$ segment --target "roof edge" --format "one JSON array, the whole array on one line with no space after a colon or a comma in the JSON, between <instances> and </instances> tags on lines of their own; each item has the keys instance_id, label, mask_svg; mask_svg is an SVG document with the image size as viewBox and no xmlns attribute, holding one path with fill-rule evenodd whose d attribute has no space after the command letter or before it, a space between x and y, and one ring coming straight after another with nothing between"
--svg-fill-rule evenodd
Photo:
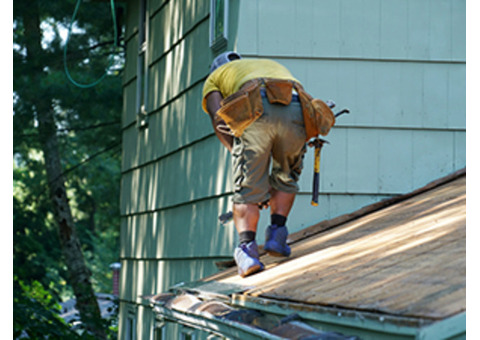
<instances>
[{"instance_id":1,"label":"roof edge","mask_svg":"<svg viewBox=\"0 0 480 340\"><path fill-rule=\"evenodd\" d=\"M288 237L287 243L292 244L300 241L319 233L338 226L356 219L406 200L448 183L466 175L466 167L465 167L446 176L433 181L411 192L392 197L363 207L351 213L349 213L327 220L321 222L291 234Z\"/></svg>"},{"instance_id":2,"label":"roof edge","mask_svg":"<svg viewBox=\"0 0 480 340\"><path fill-rule=\"evenodd\" d=\"M297 315L302 320L314 322L322 329L334 328L343 329L345 327L352 330L357 329L385 335L399 335L419 339L430 340L442 338L448 338L464 334L466 329L465 323L466 311L459 312L444 319L431 319L394 315L372 311L349 310L339 307L332 307L315 305L308 305L295 302L283 301L267 298L247 296L239 294L233 294L231 301L233 307L249 308L263 312L282 316L293 315Z\"/></svg>"},{"instance_id":3,"label":"roof edge","mask_svg":"<svg viewBox=\"0 0 480 340\"><path fill-rule=\"evenodd\" d=\"M143 299L148 299L153 310L157 314L157 318L178 323L215 335L232 337L236 339L243 339L247 340L264 339L274 340L306 338L319 339L354 340L361 340L356 335L345 335L341 333L318 329L304 322L296 312L282 317L274 313L263 310L225 303L218 301L201 299L198 295L183 291L175 293L166 293L153 296L144 296Z\"/></svg>"}]
</instances>

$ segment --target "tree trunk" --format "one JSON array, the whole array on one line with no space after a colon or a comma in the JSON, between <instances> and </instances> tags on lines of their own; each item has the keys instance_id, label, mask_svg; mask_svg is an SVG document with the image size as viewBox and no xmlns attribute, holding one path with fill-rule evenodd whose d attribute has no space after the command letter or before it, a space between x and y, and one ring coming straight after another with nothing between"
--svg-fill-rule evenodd
<instances>
[{"instance_id":1,"label":"tree trunk","mask_svg":"<svg viewBox=\"0 0 480 340\"><path fill-rule=\"evenodd\" d=\"M72 215L66 192L65 181L61 164L55 124L51 98L37 92L35 98L30 98L37 116L39 134L44 156L50 195L54 209L54 215L59 228L59 237L63 254L69 275L69 282L73 289L76 299L76 307L80 314L81 319L86 329L98 339L106 339L106 334L103 324L98 304L91 285L90 278L91 274L85 263L79 240L76 233ZM42 36L40 26L40 19L37 1L29 1L23 14L26 41L27 62L30 66L33 74L32 85L39 84L42 78L43 67L42 62L43 51L41 45Z\"/></svg>"},{"instance_id":2,"label":"tree trunk","mask_svg":"<svg viewBox=\"0 0 480 340\"><path fill-rule=\"evenodd\" d=\"M85 325L86 329L95 334L95 338L102 339L106 338L97 301L90 282L91 273L86 266L79 240L77 236L66 192L58 148L55 126L52 110L44 108L37 107L39 133L41 137L50 194L54 209L54 213L59 229L59 235L64 257L68 270L70 282L75 294L76 300L76 307L80 313L80 317Z\"/></svg>"}]
</instances>

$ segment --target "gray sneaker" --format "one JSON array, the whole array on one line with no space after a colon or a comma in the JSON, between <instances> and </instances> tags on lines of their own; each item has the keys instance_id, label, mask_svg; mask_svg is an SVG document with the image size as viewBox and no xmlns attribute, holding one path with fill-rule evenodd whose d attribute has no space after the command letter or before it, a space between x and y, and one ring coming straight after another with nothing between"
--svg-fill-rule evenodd
<instances>
[{"instance_id":1,"label":"gray sneaker","mask_svg":"<svg viewBox=\"0 0 480 340\"><path fill-rule=\"evenodd\" d=\"M265 266L259 261L258 247L255 240L248 243L241 244L239 247L235 248L234 254L234 258L238 269L238 273L242 278L247 276L263 270Z\"/></svg>"}]
</instances>

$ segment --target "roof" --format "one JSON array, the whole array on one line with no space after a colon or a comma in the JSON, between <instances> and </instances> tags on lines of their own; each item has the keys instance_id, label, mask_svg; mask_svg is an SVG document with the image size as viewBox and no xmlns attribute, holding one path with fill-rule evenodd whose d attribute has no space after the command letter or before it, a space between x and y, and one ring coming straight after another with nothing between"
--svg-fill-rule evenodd
<instances>
[{"instance_id":1,"label":"roof","mask_svg":"<svg viewBox=\"0 0 480 340\"><path fill-rule=\"evenodd\" d=\"M263 272L244 278L238 276L235 266L195 283L177 287L176 294L193 293L199 298L211 301L226 301L231 305L258 310L281 311L295 311L304 316L322 319L319 315L350 316L353 321L357 316L382 322L389 322L397 326L419 328L455 317L461 315L460 324L464 321L466 305L466 171L463 169L411 193L365 207L351 214L344 215L332 220L323 222L291 235L288 241L292 249L292 256L283 260L263 254L260 258L266 268Z\"/></svg>"},{"instance_id":2,"label":"roof","mask_svg":"<svg viewBox=\"0 0 480 340\"><path fill-rule=\"evenodd\" d=\"M97 300L98 305L103 319L108 319L114 317L118 312L118 296L112 294L100 293L95 293ZM76 299L71 299L60 303L61 308L60 317L64 319L67 323L78 327L81 323L80 315L78 310L76 308Z\"/></svg>"}]
</instances>

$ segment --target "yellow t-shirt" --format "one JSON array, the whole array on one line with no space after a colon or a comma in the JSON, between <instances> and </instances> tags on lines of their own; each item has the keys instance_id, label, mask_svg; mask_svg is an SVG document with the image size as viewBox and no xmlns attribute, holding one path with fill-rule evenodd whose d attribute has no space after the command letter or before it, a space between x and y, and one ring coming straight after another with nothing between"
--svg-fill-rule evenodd
<instances>
[{"instance_id":1,"label":"yellow t-shirt","mask_svg":"<svg viewBox=\"0 0 480 340\"><path fill-rule=\"evenodd\" d=\"M203 95L202 106L204 111L208 113L206 105L206 98L208 94L214 91L220 91L224 99L225 98L237 92L243 84L250 80L263 77L292 80L298 82L292 75L289 70L277 62L267 59L239 59L227 63L221 66L208 76L205 82L203 89Z\"/></svg>"}]
</instances>

